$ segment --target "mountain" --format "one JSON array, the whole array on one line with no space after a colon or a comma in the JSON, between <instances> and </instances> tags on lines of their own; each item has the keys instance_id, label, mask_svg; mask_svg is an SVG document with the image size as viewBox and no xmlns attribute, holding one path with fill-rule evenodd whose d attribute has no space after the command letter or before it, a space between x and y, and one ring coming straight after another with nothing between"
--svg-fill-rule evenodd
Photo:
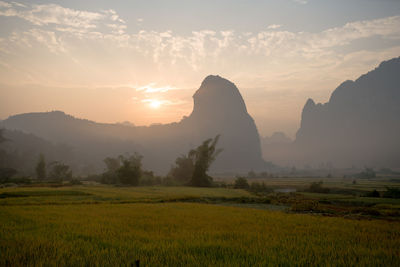
<instances>
[{"instance_id":1,"label":"mountain","mask_svg":"<svg viewBox=\"0 0 400 267\"><path fill-rule=\"evenodd\" d=\"M58 144L64 144L71 147L73 152L83 165L95 166L97 173L104 168L102 161L105 157L128 153L138 152L144 156L144 166L159 173L166 173L179 155L186 153L206 139L221 135L218 147L224 149L212 167L212 171L219 172L246 172L250 170L264 170L269 166L262 160L259 135L254 121L248 113L243 99L237 87L229 81L218 76L210 76L206 77L194 95L194 107L192 112L188 117L184 117L180 122L162 125L144 126L138 126L122 124L106 124L75 118L60 111L21 114L12 116L2 122L4 128L18 130L29 133Z\"/></svg>"},{"instance_id":2,"label":"mountain","mask_svg":"<svg viewBox=\"0 0 400 267\"><path fill-rule=\"evenodd\" d=\"M282 132L275 132L270 136L266 136L261 139L261 145L263 154L263 158L267 161L272 161L280 165L287 165L288 157L290 150L291 152L292 144L293 140L288 137Z\"/></svg>"},{"instance_id":3,"label":"mountain","mask_svg":"<svg viewBox=\"0 0 400 267\"><path fill-rule=\"evenodd\" d=\"M286 152L286 159L290 159L291 163L301 166L309 164L329 163L336 167L349 167L354 166L361 167L385 167L400 168L400 58L395 58L388 61L383 62L375 69L353 81L345 81L339 87L335 89L327 103L315 103L312 99L308 99L303 109L301 117L301 125L296 135L296 139L292 145L290 150Z\"/></svg>"},{"instance_id":4,"label":"mountain","mask_svg":"<svg viewBox=\"0 0 400 267\"><path fill-rule=\"evenodd\" d=\"M55 161L63 162L75 167L79 166L79 162L75 158L71 152L70 148L64 145L55 145L43 139L36 136L18 131L2 129L2 135L5 140L0 145L0 168L13 168L19 171L20 175L34 175L35 167L39 157L39 154L42 153L46 155L46 162L49 163Z\"/></svg>"},{"instance_id":5,"label":"mountain","mask_svg":"<svg viewBox=\"0 0 400 267\"><path fill-rule=\"evenodd\" d=\"M217 167L222 170L231 171L235 170L240 171L247 171L253 169L261 170L266 166L262 159L259 134L253 119L248 113L245 103L237 87L229 81L218 76L213 76L209 75L202 83L201 86L196 92L193 97L194 101L194 106L193 111L189 117L181 122L185 128L190 130L197 143L201 142L207 136L211 137L221 133L220 145L224 150L215 163Z\"/></svg>"},{"instance_id":6,"label":"mountain","mask_svg":"<svg viewBox=\"0 0 400 267\"><path fill-rule=\"evenodd\" d=\"M273 144L284 144L291 143L292 141L292 139L291 139L284 134L286 133L280 132L274 132L271 136L267 136L261 139L262 144L268 145Z\"/></svg>"}]
</instances>

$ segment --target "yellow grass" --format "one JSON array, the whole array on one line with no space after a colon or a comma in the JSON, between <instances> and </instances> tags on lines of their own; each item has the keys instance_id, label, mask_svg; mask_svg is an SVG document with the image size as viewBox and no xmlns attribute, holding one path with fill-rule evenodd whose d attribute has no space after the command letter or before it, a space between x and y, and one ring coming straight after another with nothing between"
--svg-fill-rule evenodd
<instances>
[{"instance_id":1,"label":"yellow grass","mask_svg":"<svg viewBox=\"0 0 400 267\"><path fill-rule=\"evenodd\" d=\"M0 266L128 266L138 258L143 266L317 266L396 266L400 261L400 223L381 220L355 220L299 214L290 214L265 210L191 203L145 203L111 204L103 201L98 204L77 204L54 205L50 204L42 205L0 205ZM114 199L119 194L122 198L135 199L173 197L185 195L210 196L240 196L247 192L227 189L171 188L140 188L78 187L78 189ZM46 197L35 196L28 198L46 201ZM78 190L74 187L66 189L44 189L47 190ZM6 189L7 192L22 189ZM36 188L28 190L44 190Z\"/></svg>"}]
</instances>

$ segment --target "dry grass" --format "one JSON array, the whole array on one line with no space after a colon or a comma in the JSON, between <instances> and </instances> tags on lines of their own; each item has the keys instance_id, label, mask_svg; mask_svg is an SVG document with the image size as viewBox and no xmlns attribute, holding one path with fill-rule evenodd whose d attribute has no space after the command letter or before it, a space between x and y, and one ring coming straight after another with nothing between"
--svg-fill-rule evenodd
<instances>
[{"instance_id":1,"label":"dry grass","mask_svg":"<svg viewBox=\"0 0 400 267\"><path fill-rule=\"evenodd\" d=\"M333 266L396 266L400 261L400 223L381 220L356 220L259 210L248 208L231 207L191 203L159 203L113 204L102 202L97 205L82 204L46 205L0 205L0 266L128 266L138 258L144 266ZM133 189L104 187L79 189L92 194L96 192L104 197L114 198L115 194L130 198L155 198L187 195L224 196L247 194L240 191L212 189L196 189L178 188L176 194L173 188L137 188ZM37 201L46 201L46 197L36 196Z\"/></svg>"}]
</instances>

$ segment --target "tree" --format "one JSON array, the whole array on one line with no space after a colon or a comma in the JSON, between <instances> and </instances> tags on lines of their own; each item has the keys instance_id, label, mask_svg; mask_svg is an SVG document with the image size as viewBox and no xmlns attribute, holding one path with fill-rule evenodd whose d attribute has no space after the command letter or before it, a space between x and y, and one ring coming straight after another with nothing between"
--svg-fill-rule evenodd
<instances>
[{"instance_id":1,"label":"tree","mask_svg":"<svg viewBox=\"0 0 400 267\"><path fill-rule=\"evenodd\" d=\"M6 182L10 179L16 174L17 174L17 170L16 170L12 168L0 168L0 183L5 182Z\"/></svg>"},{"instance_id":2,"label":"tree","mask_svg":"<svg viewBox=\"0 0 400 267\"><path fill-rule=\"evenodd\" d=\"M376 174L374 170L372 169L374 168L364 168L366 169L362 172L355 175L356 178L365 178L367 179L376 178Z\"/></svg>"},{"instance_id":3,"label":"tree","mask_svg":"<svg viewBox=\"0 0 400 267\"><path fill-rule=\"evenodd\" d=\"M109 157L103 160L106 165L106 171L102 175L101 182L108 184L117 184L117 183L136 186L139 185L139 181L143 173L142 168L142 164L141 162L143 157L136 152L133 156L125 156L121 155L116 158ZM150 172L146 172L146 177L154 176L152 173L150 176Z\"/></svg>"},{"instance_id":4,"label":"tree","mask_svg":"<svg viewBox=\"0 0 400 267\"><path fill-rule=\"evenodd\" d=\"M8 156L6 151L2 149L0 149L0 168L7 167L7 160ZM8 140L4 137L4 129L0 129L0 145ZM5 172L7 172L6 169Z\"/></svg>"},{"instance_id":5,"label":"tree","mask_svg":"<svg viewBox=\"0 0 400 267\"><path fill-rule=\"evenodd\" d=\"M183 155L177 158L175 162L176 165L172 167L169 173L169 177L170 176L177 182L181 184L188 184L190 181L193 175L194 169L194 161L193 157L190 157L190 151L188 155Z\"/></svg>"},{"instance_id":6,"label":"tree","mask_svg":"<svg viewBox=\"0 0 400 267\"><path fill-rule=\"evenodd\" d=\"M135 154L127 158L123 156L120 156L119 159L122 165L121 166L117 171L117 176L120 183L125 184L136 186L139 184L139 180L142 174L141 166L142 167L141 161L143 157L135 152Z\"/></svg>"},{"instance_id":7,"label":"tree","mask_svg":"<svg viewBox=\"0 0 400 267\"><path fill-rule=\"evenodd\" d=\"M331 190L328 188L326 188L322 187L323 181L318 181L320 182L312 182L309 187L309 188L305 190L306 192L321 193L327 193Z\"/></svg>"},{"instance_id":8,"label":"tree","mask_svg":"<svg viewBox=\"0 0 400 267\"><path fill-rule=\"evenodd\" d=\"M107 172L115 172L120 168L121 164L120 160L119 158L115 158L107 157L108 158L104 159L104 163L106 164Z\"/></svg>"},{"instance_id":9,"label":"tree","mask_svg":"<svg viewBox=\"0 0 400 267\"><path fill-rule=\"evenodd\" d=\"M36 166L36 171L37 179L42 180L46 179L46 167L45 158L43 154L42 153L39 155L39 159Z\"/></svg>"},{"instance_id":10,"label":"tree","mask_svg":"<svg viewBox=\"0 0 400 267\"><path fill-rule=\"evenodd\" d=\"M374 190L365 194L366 197L371 197L378 198L380 197L380 193L375 189Z\"/></svg>"},{"instance_id":11,"label":"tree","mask_svg":"<svg viewBox=\"0 0 400 267\"><path fill-rule=\"evenodd\" d=\"M190 184L194 186L206 187L211 185L212 181L212 177L206 174L211 165L222 150L223 149L215 149L220 136L218 134L214 139L210 139L206 140L196 149L190 151L188 156L194 160L194 168L192 178Z\"/></svg>"},{"instance_id":12,"label":"tree","mask_svg":"<svg viewBox=\"0 0 400 267\"><path fill-rule=\"evenodd\" d=\"M49 175L52 179L60 181L67 180L71 180L72 178L72 171L71 171L69 166L65 164L58 162L53 162L49 165L52 167L51 170L50 175Z\"/></svg>"},{"instance_id":13,"label":"tree","mask_svg":"<svg viewBox=\"0 0 400 267\"><path fill-rule=\"evenodd\" d=\"M6 141L8 141L8 139L4 137L4 129L0 129L0 144Z\"/></svg>"},{"instance_id":14,"label":"tree","mask_svg":"<svg viewBox=\"0 0 400 267\"><path fill-rule=\"evenodd\" d=\"M395 198L399 199L400 197L400 188L392 187L386 187L386 191L383 193L383 197L386 198Z\"/></svg>"},{"instance_id":15,"label":"tree","mask_svg":"<svg viewBox=\"0 0 400 267\"><path fill-rule=\"evenodd\" d=\"M247 177L251 179L252 178L256 178L257 176L257 175L252 169L250 172L249 170Z\"/></svg>"},{"instance_id":16,"label":"tree","mask_svg":"<svg viewBox=\"0 0 400 267\"><path fill-rule=\"evenodd\" d=\"M108 158L104 159L104 163L106 164L106 171L103 173L101 178L101 182L107 184L116 184L118 181L117 171L121 166L120 158L116 158L106 157Z\"/></svg>"},{"instance_id":17,"label":"tree","mask_svg":"<svg viewBox=\"0 0 400 267\"><path fill-rule=\"evenodd\" d=\"M243 177L237 177L234 184L234 188L241 189L245 189L249 188L249 185L247 179Z\"/></svg>"}]
</instances>

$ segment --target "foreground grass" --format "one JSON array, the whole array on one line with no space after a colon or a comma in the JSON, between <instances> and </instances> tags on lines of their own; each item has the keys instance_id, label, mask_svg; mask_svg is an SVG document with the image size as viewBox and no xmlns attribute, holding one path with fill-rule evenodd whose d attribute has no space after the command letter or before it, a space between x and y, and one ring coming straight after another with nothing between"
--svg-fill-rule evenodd
<instances>
[{"instance_id":1,"label":"foreground grass","mask_svg":"<svg viewBox=\"0 0 400 267\"><path fill-rule=\"evenodd\" d=\"M47 205L15 206L0 206L0 266L127 266L139 258L143 266L276 266L280 265L317 266L396 266L400 261L400 224L396 222L380 221L361 221L301 214L293 214L253 209L188 203L152 204Z\"/></svg>"}]
</instances>

